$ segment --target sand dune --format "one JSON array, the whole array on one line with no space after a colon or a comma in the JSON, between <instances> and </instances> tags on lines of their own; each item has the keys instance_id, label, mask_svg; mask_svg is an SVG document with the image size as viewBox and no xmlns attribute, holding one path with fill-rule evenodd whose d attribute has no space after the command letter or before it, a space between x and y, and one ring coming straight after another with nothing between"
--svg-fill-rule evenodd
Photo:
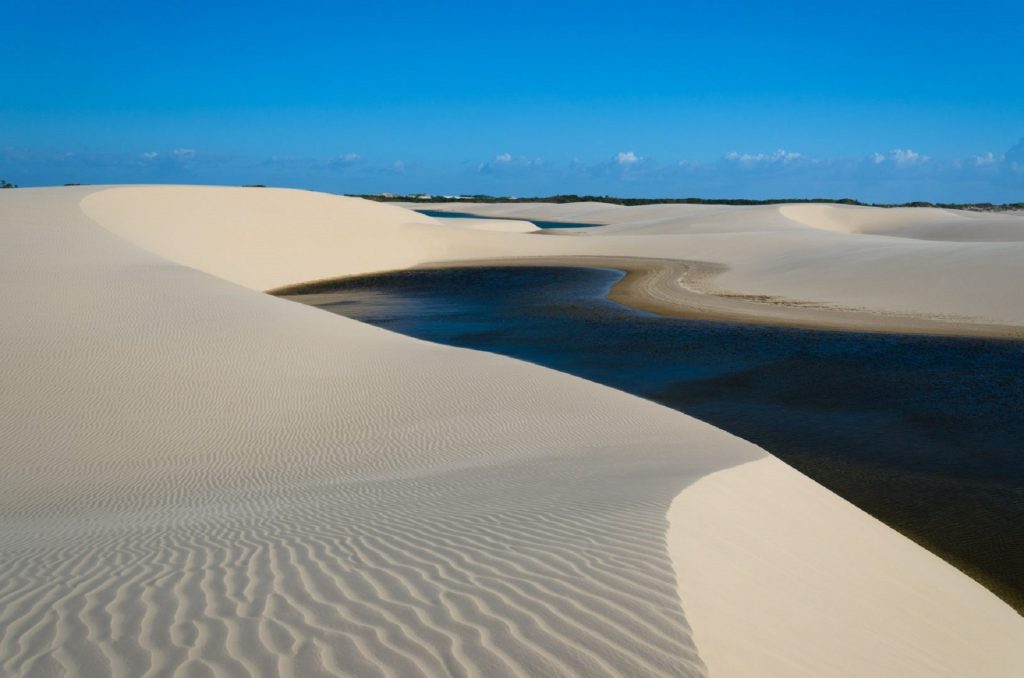
<instances>
[{"instance_id":1,"label":"sand dune","mask_svg":"<svg viewBox=\"0 0 1024 678\"><path fill-rule=\"evenodd\" d=\"M876 234L924 240L975 242L1024 242L1024 215L1018 214L987 213L931 208L899 208L877 209L868 207L841 205L796 204L779 207L780 213L787 218L812 227L852 234Z\"/></svg>"},{"instance_id":2,"label":"sand dune","mask_svg":"<svg viewBox=\"0 0 1024 678\"><path fill-rule=\"evenodd\" d=\"M700 654L712 676L947 676L1014 675L1022 669L1015 651L998 650L1018 643L1019 621L1011 621L995 609L979 610L976 598L956 584L963 575L951 566L937 566L932 556L893 531L870 529L864 514L770 456L745 465L706 476L680 494L670 509L669 545L678 574L680 592ZM961 634L949 621L969 617L990 630L987 635ZM892 629L915 629L914 637L876 633L880 624ZM828 533L842 535L841 539L807 538ZM749 568L751 556L758 554L756 570ZM748 593L757 586L756 605ZM746 639L743 648L737 648L735 638ZM792 644L794 636L810 642Z\"/></svg>"},{"instance_id":3,"label":"sand dune","mask_svg":"<svg viewBox=\"0 0 1024 678\"><path fill-rule=\"evenodd\" d=\"M1019 281L1024 279L1024 215L957 212L930 208L883 209L828 205L774 205L747 207L692 205L652 205L643 207L551 205L478 205L457 203L457 210L526 218L592 221L608 225L556 237L509 238L498 247L478 240L459 248L463 259L503 256L606 256L693 260L725 265L726 271L714 279L714 292L749 297L765 296L772 300L842 310L972 323L1024 326L1024 304L1020 303ZM936 239L939 234L955 231L956 238ZM445 209L444 203L429 208Z\"/></svg>"},{"instance_id":4,"label":"sand dune","mask_svg":"<svg viewBox=\"0 0 1024 678\"><path fill-rule=\"evenodd\" d=\"M482 219L460 218L448 219L440 218L436 220L444 225L477 230L522 233L536 232L542 230L530 221L504 219Z\"/></svg>"},{"instance_id":5,"label":"sand dune","mask_svg":"<svg viewBox=\"0 0 1024 678\"><path fill-rule=\"evenodd\" d=\"M419 342L263 294L259 291L317 279L456 258L554 253L589 242L644 249L646 236L551 237L448 226L394 207L298 191L177 187L77 188L0 191L0 302L5 320L0 326L0 565L0 673L7 675L693 675L738 676L769 655L758 675L1020 675L1024 670L1024 620L970 579L742 440L671 410L585 381L501 357Z\"/></svg>"},{"instance_id":6,"label":"sand dune","mask_svg":"<svg viewBox=\"0 0 1024 678\"><path fill-rule=\"evenodd\" d=\"M603 232L628 231L635 234L700 232L703 227L719 232L735 230L787 230L800 227L850 234L888 235L915 239L978 242L993 241L1016 242L1024 240L1024 214L1019 212L999 213L930 208L877 208L853 205L818 203L800 203L750 206L659 204L628 207L603 203L476 203L460 202L431 204L397 203L411 209L469 212L495 218L510 218L592 223L605 225Z\"/></svg>"}]
</instances>

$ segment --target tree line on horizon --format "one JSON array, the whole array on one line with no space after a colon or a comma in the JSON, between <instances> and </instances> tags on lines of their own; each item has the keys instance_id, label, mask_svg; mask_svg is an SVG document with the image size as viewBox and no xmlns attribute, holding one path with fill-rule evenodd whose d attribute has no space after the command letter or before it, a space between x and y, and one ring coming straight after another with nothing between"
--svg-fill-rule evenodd
<instances>
[{"instance_id":1,"label":"tree line on horizon","mask_svg":"<svg viewBox=\"0 0 1024 678\"><path fill-rule=\"evenodd\" d=\"M423 194L400 195L384 194L355 194L352 196L382 202L449 203L471 202L490 203L548 203L599 202L616 205L631 206L662 204L684 204L750 206L792 203L821 203L879 207L930 207L989 211L1024 210L1024 202L996 204L986 202L976 203L935 203L923 201L900 203L869 203L850 198L776 198L763 200L731 198L622 198L604 195L600 196L569 194L560 194L549 196L519 198L478 194L455 196L435 196Z\"/></svg>"},{"instance_id":2,"label":"tree line on horizon","mask_svg":"<svg viewBox=\"0 0 1024 678\"><path fill-rule=\"evenodd\" d=\"M982 211L1003 211L1024 210L1024 202L1004 203L998 204L986 202L970 203L935 203L924 201L916 201L901 203L869 203L850 198L783 198L761 199L721 198L625 198L603 195L558 194L549 196L521 197L496 196L485 194L475 194L455 196L435 196L427 194L415 194L401 195L386 193L372 194L345 194L378 202L445 203L473 202L484 203L552 203L559 204L581 202L599 202L616 205L633 206L664 204L683 204L749 206L797 203L837 204L886 208L901 207L928 207ZM0 180L0 189L13 189L19 186L6 180ZM247 184L243 187L266 188L266 184ZM64 186L78 186L83 184L69 183Z\"/></svg>"}]
</instances>

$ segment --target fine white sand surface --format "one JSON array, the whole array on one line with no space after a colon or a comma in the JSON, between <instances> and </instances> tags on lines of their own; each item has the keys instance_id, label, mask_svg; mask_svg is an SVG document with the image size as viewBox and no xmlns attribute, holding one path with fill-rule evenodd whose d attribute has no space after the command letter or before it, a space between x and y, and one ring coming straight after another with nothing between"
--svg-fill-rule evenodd
<instances>
[{"instance_id":1,"label":"fine white sand surface","mask_svg":"<svg viewBox=\"0 0 1024 678\"><path fill-rule=\"evenodd\" d=\"M529 218L607 224L602 227L561 232L557 237L510 238L496 255L492 247L473 247L474 257L572 255L661 258L713 262L726 268L705 291L752 297L763 296L774 302L836 310L866 311L877 315L950 321L950 325L991 324L1024 327L1020 280L1024 280L1024 213L996 214L925 208L874 208L840 205L797 204L744 207L705 205L656 205L627 207L589 203L553 204L466 204L430 204L432 210L448 209L507 218Z\"/></svg>"},{"instance_id":2,"label":"fine white sand surface","mask_svg":"<svg viewBox=\"0 0 1024 678\"><path fill-rule=\"evenodd\" d=\"M534 232L542 230L530 221L491 218L475 219L463 217L446 219L442 217L437 219L448 225L476 230L522 233Z\"/></svg>"},{"instance_id":3,"label":"fine white sand surface","mask_svg":"<svg viewBox=\"0 0 1024 678\"><path fill-rule=\"evenodd\" d=\"M0 674L13 676L338 675L1018 676L1024 674L1024 620L976 582L748 443L677 412L583 380L499 356L425 343L271 296L263 291L322 279L443 261L504 256L599 255L678 257L726 265L721 283L843 303L842 284L858 266L908 264L895 300L876 297L871 279L847 293L862 308L952 316L1011 324L1024 318L1013 295L985 296L1013 281L1015 244L913 239L808 225L774 207L762 228L745 225L751 210L646 210L640 220L566 236L472 228L361 200L290 190L156 186L0 190L0 384ZM931 275L933 256L957 272L979 270L951 302L933 303L919 281ZM577 214L549 205L564 220L595 221L629 209L585 204ZM830 255L843 275L828 279Z\"/></svg>"}]
</instances>

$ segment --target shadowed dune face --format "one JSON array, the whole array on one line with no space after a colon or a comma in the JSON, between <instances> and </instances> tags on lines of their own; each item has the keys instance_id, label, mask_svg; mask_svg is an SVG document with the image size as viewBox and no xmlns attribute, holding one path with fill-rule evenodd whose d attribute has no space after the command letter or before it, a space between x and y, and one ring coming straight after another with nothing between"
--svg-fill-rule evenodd
<instances>
[{"instance_id":1,"label":"shadowed dune face","mask_svg":"<svg viewBox=\"0 0 1024 678\"><path fill-rule=\"evenodd\" d=\"M701 622L689 617L666 546L666 511L680 491L720 471L697 500L706 514L746 526L731 504L730 471L767 457L756 447L668 409L587 382L503 358L418 342L262 294L255 290L515 246L529 249L571 239L455 228L395 208L296 191L149 187L4 191L0 199L0 281L5 322L0 325L0 440L5 468L0 477L0 673L8 675L259 675L706 675L690 626L714 630L719 608L705 605ZM880 610L867 634L874 643L897 638L910 666L979 667L994 651L1016 662L1023 646L1018 617L973 582L928 555L907 561L897 552L853 552L848 562L888 583L846 593ZM737 599L757 611L759 594L780 590L772 578L789 556L766 544L747 552L702 539L699 568L712 576L705 596L713 596L721 558L742 558ZM840 547L860 531L873 534L886 529L859 514L835 534L829 522L793 527L798 542ZM935 628L921 596L956 614ZM808 638L783 633L792 657ZM757 509L795 521L801 513L765 506ZM791 580L793 615L808 614ZM849 518L831 494L818 499ZM828 567L810 552L804 565Z\"/></svg>"},{"instance_id":2,"label":"shadowed dune face","mask_svg":"<svg viewBox=\"0 0 1024 678\"><path fill-rule=\"evenodd\" d=\"M5 314L22 321L4 324L0 424L6 469L0 478L0 628L0 666L4 675L130 675L177 670L224 675L705 675L676 593L674 573L665 546L665 512L680 488L705 472L763 454L707 426L620 393L515 361L418 342L251 291L146 253L74 216L77 199L46 206L26 192L23 211L6 202L3 277Z\"/></svg>"}]
</instances>

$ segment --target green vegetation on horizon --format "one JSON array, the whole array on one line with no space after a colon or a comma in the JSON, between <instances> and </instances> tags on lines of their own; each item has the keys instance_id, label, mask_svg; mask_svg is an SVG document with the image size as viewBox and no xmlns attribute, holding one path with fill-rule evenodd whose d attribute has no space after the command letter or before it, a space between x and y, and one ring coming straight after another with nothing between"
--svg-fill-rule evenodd
<instances>
[{"instance_id":1,"label":"green vegetation on horizon","mask_svg":"<svg viewBox=\"0 0 1024 678\"><path fill-rule=\"evenodd\" d=\"M447 203L475 202L480 203L553 203L598 202L627 206L666 204L730 205L747 206L792 203L825 203L864 206L885 207L932 207L981 211L997 211L1024 210L1024 202L999 204L985 203L935 203L920 201L901 203L867 203L849 198L836 199L826 198L784 198L762 200L718 198L623 198L608 196L565 194L542 197L532 197L518 198L478 194L459 196L435 196L423 194L400 195L384 194L357 194L356 197L382 202Z\"/></svg>"},{"instance_id":2,"label":"green vegetation on horizon","mask_svg":"<svg viewBox=\"0 0 1024 678\"><path fill-rule=\"evenodd\" d=\"M437 196L426 194L413 194L401 195L386 193L372 194L344 194L380 202L443 203L550 203L599 202L616 205L631 206L662 204L680 204L748 206L799 203L838 204L887 208L898 207L929 207L978 211L1005 211L1024 210L1024 202L995 204L986 202L970 203L935 203L924 201L917 201L902 203L869 203L850 198L777 198L767 199L717 198L625 198L603 195L599 196L591 195L563 194L522 198L481 194L450 196ZM0 180L0 189L13 189L19 186L6 180ZM266 184L247 184L243 187L266 188ZM79 186L87 184L67 183L64 186Z\"/></svg>"}]
</instances>

